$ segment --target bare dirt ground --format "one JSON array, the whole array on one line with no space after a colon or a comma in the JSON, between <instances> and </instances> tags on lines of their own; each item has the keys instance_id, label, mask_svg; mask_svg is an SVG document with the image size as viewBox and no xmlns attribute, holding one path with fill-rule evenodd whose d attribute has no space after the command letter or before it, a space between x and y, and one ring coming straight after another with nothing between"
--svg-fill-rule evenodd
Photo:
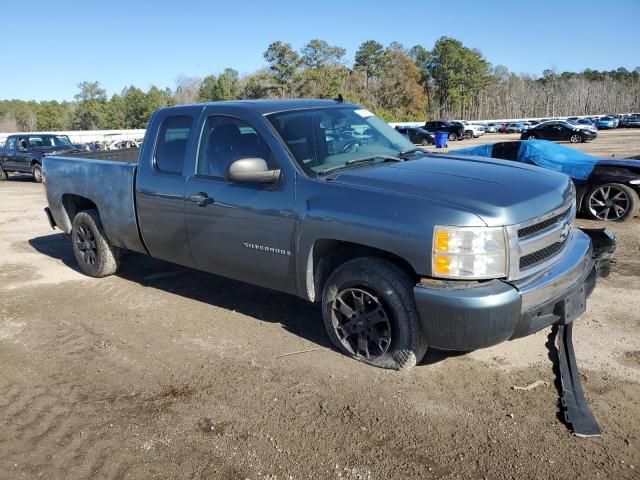
<instances>
[{"instance_id":1,"label":"bare dirt ground","mask_svg":"<svg viewBox=\"0 0 640 480\"><path fill-rule=\"evenodd\" d=\"M319 310L299 299L130 254L120 275L98 280L85 277L76 270L68 238L50 229L42 212L45 202L42 187L23 176L0 184L0 479L46 478L55 479L118 478L272 479L325 478L347 479L512 478L640 478L640 219L611 226L619 238L619 249L611 277L601 280L575 330L575 346L586 395L604 433L600 439L576 439L557 418L558 403L546 342L549 331L466 355L429 352L424 362L408 373L387 372L360 364L333 351L325 335ZM512 389L541 379L548 384L526 392ZM639 131L630 150L640 154ZM603 138L585 146L597 148Z\"/></svg>"}]
</instances>

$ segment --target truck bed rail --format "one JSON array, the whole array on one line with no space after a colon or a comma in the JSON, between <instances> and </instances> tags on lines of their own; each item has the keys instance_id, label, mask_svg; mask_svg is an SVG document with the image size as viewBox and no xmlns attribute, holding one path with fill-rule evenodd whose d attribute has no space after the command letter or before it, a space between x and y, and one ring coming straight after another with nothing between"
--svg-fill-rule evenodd
<instances>
[{"instance_id":1,"label":"truck bed rail","mask_svg":"<svg viewBox=\"0 0 640 480\"><path fill-rule=\"evenodd\" d=\"M112 150L100 151L88 151L65 154L66 157L81 158L87 160L107 160L128 163L138 163L138 159L140 150L139 148L131 148L127 149Z\"/></svg>"}]
</instances>

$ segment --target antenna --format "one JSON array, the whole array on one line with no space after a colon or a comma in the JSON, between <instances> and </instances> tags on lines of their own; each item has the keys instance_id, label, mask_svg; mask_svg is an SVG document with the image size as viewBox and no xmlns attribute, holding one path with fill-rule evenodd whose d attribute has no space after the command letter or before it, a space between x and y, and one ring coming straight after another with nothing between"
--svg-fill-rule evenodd
<instances>
[{"instance_id":1,"label":"antenna","mask_svg":"<svg viewBox=\"0 0 640 480\"><path fill-rule=\"evenodd\" d=\"M335 101L339 103L343 103L344 101L342 94L339 93L337 97L337 98L334 99Z\"/></svg>"}]
</instances>

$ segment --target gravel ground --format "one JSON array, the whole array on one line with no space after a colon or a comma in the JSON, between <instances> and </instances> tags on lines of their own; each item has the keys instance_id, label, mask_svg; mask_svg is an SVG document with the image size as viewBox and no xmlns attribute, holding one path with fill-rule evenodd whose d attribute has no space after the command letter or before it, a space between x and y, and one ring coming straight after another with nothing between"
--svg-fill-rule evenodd
<instances>
[{"instance_id":1,"label":"gravel ground","mask_svg":"<svg viewBox=\"0 0 640 480\"><path fill-rule=\"evenodd\" d=\"M430 351L423 363L406 374L371 368L342 356L329 346L317 308L293 297L212 276L133 254L127 257L120 275L98 280L85 277L76 270L68 238L49 228L42 212L45 202L42 187L23 176L0 185L0 479L37 478L65 479L110 478L283 479L314 478L368 479L489 478L640 478L640 219L611 226L621 243L611 277L601 281L574 329L576 352L586 395L604 433L600 439L574 438L558 419L558 398L546 343L549 331L465 355ZM630 154L640 154L640 131L607 132L583 147L597 151L608 139ZM547 383L527 392L512 389L539 380Z\"/></svg>"}]
</instances>

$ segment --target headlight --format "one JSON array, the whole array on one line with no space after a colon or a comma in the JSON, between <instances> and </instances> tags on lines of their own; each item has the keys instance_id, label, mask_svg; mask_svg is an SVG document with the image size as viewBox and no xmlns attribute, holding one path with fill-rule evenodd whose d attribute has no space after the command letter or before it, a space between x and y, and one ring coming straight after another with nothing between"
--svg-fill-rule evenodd
<instances>
[{"instance_id":1,"label":"headlight","mask_svg":"<svg viewBox=\"0 0 640 480\"><path fill-rule=\"evenodd\" d=\"M639 185L640 183L640 179L635 179L630 181L629 182L629 183L635 185Z\"/></svg>"},{"instance_id":2,"label":"headlight","mask_svg":"<svg viewBox=\"0 0 640 480\"><path fill-rule=\"evenodd\" d=\"M436 226L434 230L432 258L432 273L434 277L457 279L487 279L505 277L507 273L507 250L506 233L504 227L470 227Z\"/></svg>"}]
</instances>

